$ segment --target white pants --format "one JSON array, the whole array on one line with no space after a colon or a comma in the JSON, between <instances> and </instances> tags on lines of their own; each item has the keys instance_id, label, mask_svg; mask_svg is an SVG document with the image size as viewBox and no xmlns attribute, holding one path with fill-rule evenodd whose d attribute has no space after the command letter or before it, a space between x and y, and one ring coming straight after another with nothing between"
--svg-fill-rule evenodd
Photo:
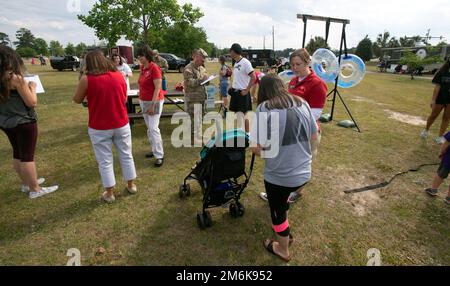
<instances>
[{"instance_id":1,"label":"white pants","mask_svg":"<svg viewBox=\"0 0 450 286\"><path fill-rule=\"evenodd\" d=\"M164 157L163 143L159 126L161 116L163 108L164 101L154 103L160 105L154 108L158 112L154 115L148 115L145 111L151 103L147 101L140 101L140 105L143 112L143 116L147 127L147 134L150 144L152 148L152 151L156 159L163 159Z\"/></svg>"},{"instance_id":2,"label":"white pants","mask_svg":"<svg viewBox=\"0 0 450 286\"><path fill-rule=\"evenodd\" d=\"M88 132L92 143L99 168L103 186L105 188L113 188L116 184L114 172L113 157L112 144L114 144L118 153L123 176L125 181L133 180L137 178L132 151L131 129L128 123L127 125L121 128L108 130L96 130L89 127Z\"/></svg>"}]
</instances>

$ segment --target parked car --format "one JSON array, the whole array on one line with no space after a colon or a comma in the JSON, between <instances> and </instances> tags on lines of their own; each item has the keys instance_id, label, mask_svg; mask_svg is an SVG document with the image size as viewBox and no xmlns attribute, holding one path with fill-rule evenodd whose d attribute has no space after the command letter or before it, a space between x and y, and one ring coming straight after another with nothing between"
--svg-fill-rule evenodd
<instances>
[{"instance_id":1,"label":"parked car","mask_svg":"<svg viewBox=\"0 0 450 286\"><path fill-rule=\"evenodd\" d=\"M57 70L60 71L68 69L75 71L80 68L80 60L78 57L69 55L68 56L58 57L52 57L51 56L50 61L52 68Z\"/></svg>"},{"instance_id":2,"label":"parked car","mask_svg":"<svg viewBox=\"0 0 450 286\"><path fill-rule=\"evenodd\" d=\"M276 59L275 54L273 50L264 50L260 49L262 50L244 50L242 56L246 57L252 64L253 68L259 67L263 67L272 66L276 64Z\"/></svg>"},{"instance_id":3,"label":"parked car","mask_svg":"<svg viewBox=\"0 0 450 286\"><path fill-rule=\"evenodd\" d=\"M180 58L173 54L165 53L160 53L159 55L165 59L167 60L169 66L169 70L175 70L181 73L184 71L184 67L188 64L187 60Z\"/></svg>"}]
</instances>

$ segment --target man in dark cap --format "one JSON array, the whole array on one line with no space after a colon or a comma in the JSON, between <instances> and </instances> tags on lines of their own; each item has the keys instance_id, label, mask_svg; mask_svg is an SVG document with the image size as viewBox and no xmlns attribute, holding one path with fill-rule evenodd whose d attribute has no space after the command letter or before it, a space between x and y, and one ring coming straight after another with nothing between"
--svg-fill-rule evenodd
<instances>
[{"instance_id":1,"label":"man in dark cap","mask_svg":"<svg viewBox=\"0 0 450 286\"><path fill-rule=\"evenodd\" d=\"M235 43L230 47L230 54L234 62L233 73L234 78L233 79L232 87L229 91L231 98L229 110L236 113L238 117L237 124L238 122L238 128L242 128L244 118L248 111L252 111L252 104L250 91L256 80L256 76L254 70L250 61L242 56L243 50L239 44ZM245 118L245 131L249 134L249 120Z\"/></svg>"}]
</instances>

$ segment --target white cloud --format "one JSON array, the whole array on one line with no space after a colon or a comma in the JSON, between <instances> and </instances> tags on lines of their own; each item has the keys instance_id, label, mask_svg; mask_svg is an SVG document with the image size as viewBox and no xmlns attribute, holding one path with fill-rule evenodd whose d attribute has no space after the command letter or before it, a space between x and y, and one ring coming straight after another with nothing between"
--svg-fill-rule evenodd
<instances>
[{"instance_id":1,"label":"white cloud","mask_svg":"<svg viewBox=\"0 0 450 286\"><path fill-rule=\"evenodd\" d=\"M352 21L347 30L348 47L355 46L367 34L373 41L378 34L386 30L398 38L404 36L425 35L430 28L433 36L444 36L450 43L450 8L448 0L432 0L428 1L396 0L363 1L351 0L304 0L300 1L280 0L177 0L181 4L188 2L202 9L205 15L198 24L206 30L210 41L221 47L228 47L235 42L239 42L245 47L261 48L263 44L263 39L266 35L266 47L272 47L271 28L275 25L275 49L281 49L290 47L295 48L300 47L302 36L302 21L296 18L297 13L301 13L348 19ZM77 19L76 14L67 10L67 0L42 0L38 1L26 0L16 0L3 3L0 13L0 31L9 34L12 41L18 28L23 27L30 29L36 36L51 40L59 40L62 44L84 42L92 45L94 41L98 41L93 30L85 26ZM325 23L319 22L309 22L307 40L314 36L325 36ZM331 26L329 44L336 49L339 45L341 26L336 24ZM81 0L81 13L86 15L96 0Z\"/></svg>"}]
</instances>

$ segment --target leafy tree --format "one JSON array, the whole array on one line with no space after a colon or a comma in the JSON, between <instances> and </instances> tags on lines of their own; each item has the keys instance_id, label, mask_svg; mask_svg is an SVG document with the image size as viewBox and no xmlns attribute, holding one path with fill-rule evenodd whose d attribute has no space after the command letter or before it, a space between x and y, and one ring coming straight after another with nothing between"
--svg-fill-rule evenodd
<instances>
[{"instance_id":1,"label":"leafy tree","mask_svg":"<svg viewBox=\"0 0 450 286\"><path fill-rule=\"evenodd\" d=\"M16 33L17 42L16 40L14 43L17 48L26 48L24 47L33 48L34 46L35 38L31 31L25 28L20 28Z\"/></svg>"},{"instance_id":2,"label":"leafy tree","mask_svg":"<svg viewBox=\"0 0 450 286\"><path fill-rule=\"evenodd\" d=\"M76 50L74 45L72 43L68 43L65 49L65 51L64 49L66 55L74 55L76 54Z\"/></svg>"},{"instance_id":3,"label":"leafy tree","mask_svg":"<svg viewBox=\"0 0 450 286\"><path fill-rule=\"evenodd\" d=\"M382 51L381 52L381 48L375 41L372 46L372 49L374 56L378 58L381 57Z\"/></svg>"},{"instance_id":4,"label":"leafy tree","mask_svg":"<svg viewBox=\"0 0 450 286\"><path fill-rule=\"evenodd\" d=\"M95 30L98 38L108 41L108 45L113 46L124 35L127 40L134 41L140 41L149 44L153 47L158 47L161 43L161 37L170 25L177 22L187 22L192 25L196 23L203 15L199 9L194 7L190 4L184 4L181 8L176 0L98 0L94 5L88 15L78 15L78 18L85 24Z\"/></svg>"},{"instance_id":5,"label":"leafy tree","mask_svg":"<svg viewBox=\"0 0 450 286\"><path fill-rule=\"evenodd\" d=\"M37 53L37 54L42 55L48 55L49 53L47 42L43 39L41 38L37 38L34 43L34 48Z\"/></svg>"},{"instance_id":6,"label":"leafy tree","mask_svg":"<svg viewBox=\"0 0 450 286\"><path fill-rule=\"evenodd\" d=\"M362 40L359 43L356 49L356 55L358 56L365 61L368 61L372 59L373 55L372 45L372 41L369 38L367 34L366 37Z\"/></svg>"},{"instance_id":7,"label":"leafy tree","mask_svg":"<svg viewBox=\"0 0 450 286\"><path fill-rule=\"evenodd\" d=\"M387 45L388 48L394 48L401 47L400 42L394 37L392 37L389 41Z\"/></svg>"},{"instance_id":8,"label":"leafy tree","mask_svg":"<svg viewBox=\"0 0 450 286\"><path fill-rule=\"evenodd\" d=\"M408 37L404 36L406 37L401 37L399 40L401 47L414 47L417 42L423 42L423 40L421 36Z\"/></svg>"},{"instance_id":9,"label":"leafy tree","mask_svg":"<svg viewBox=\"0 0 450 286\"><path fill-rule=\"evenodd\" d=\"M36 56L37 54L35 50L33 48L29 47L19 47L21 48L17 48L16 51L22 58L31 58Z\"/></svg>"},{"instance_id":10,"label":"leafy tree","mask_svg":"<svg viewBox=\"0 0 450 286\"><path fill-rule=\"evenodd\" d=\"M433 56L422 59L415 54L411 52L406 52L402 58L400 60L400 64L408 66L408 70L411 74L411 79L414 79L414 74L415 72L421 70L419 69L423 69L424 66L437 62L441 62L441 61L440 57Z\"/></svg>"},{"instance_id":11,"label":"leafy tree","mask_svg":"<svg viewBox=\"0 0 450 286\"><path fill-rule=\"evenodd\" d=\"M326 43L324 38L315 36L313 40L312 38L307 45L306 48L308 52L312 55L317 49L322 48L330 49L330 47Z\"/></svg>"},{"instance_id":12,"label":"leafy tree","mask_svg":"<svg viewBox=\"0 0 450 286\"><path fill-rule=\"evenodd\" d=\"M2 32L0 32L0 45L9 46L11 45L11 42L8 35Z\"/></svg>"},{"instance_id":13,"label":"leafy tree","mask_svg":"<svg viewBox=\"0 0 450 286\"><path fill-rule=\"evenodd\" d=\"M50 44L50 51L52 56L59 56L64 55L64 50L61 44L57 41L51 41Z\"/></svg>"},{"instance_id":14,"label":"leafy tree","mask_svg":"<svg viewBox=\"0 0 450 286\"><path fill-rule=\"evenodd\" d=\"M163 44L160 49L167 52L175 54L182 57L187 58L191 57L192 50L196 48L202 48L209 54L211 53L209 44L207 40L206 32L202 28L198 28L191 25L175 24L167 29L167 30L163 37Z\"/></svg>"},{"instance_id":15,"label":"leafy tree","mask_svg":"<svg viewBox=\"0 0 450 286\"><path fill-rule=\"evenodd\" d=\"M295 49L289 48L287 49L285 49L281 51L275 51L275 55L276 57L280 57L289 58L290 53L294 52Z\"/></svg>"},{"instance_id":16,"label":"leafy tree","mask_svg":"<svg viewBox=\"0 0 450 286\"><path fill-rule=\"evenodd\" d=\"M390 33L387 31L386 31L383 33L378 35L377 38L376 43L378 47L382 48L386 48L390 39Z\"/></svg>"},{"instance_id":17,"label":"leafy tree","mask_svg":"<svg viewBox=\"0 0 450 286\"><path fill-rule=\"evenodd\" d=\"M86 52L87 48L86 44L82 43L79 43L75 48L75 55L79 57L80 57Z\"/></svg>"}]
</instances>

